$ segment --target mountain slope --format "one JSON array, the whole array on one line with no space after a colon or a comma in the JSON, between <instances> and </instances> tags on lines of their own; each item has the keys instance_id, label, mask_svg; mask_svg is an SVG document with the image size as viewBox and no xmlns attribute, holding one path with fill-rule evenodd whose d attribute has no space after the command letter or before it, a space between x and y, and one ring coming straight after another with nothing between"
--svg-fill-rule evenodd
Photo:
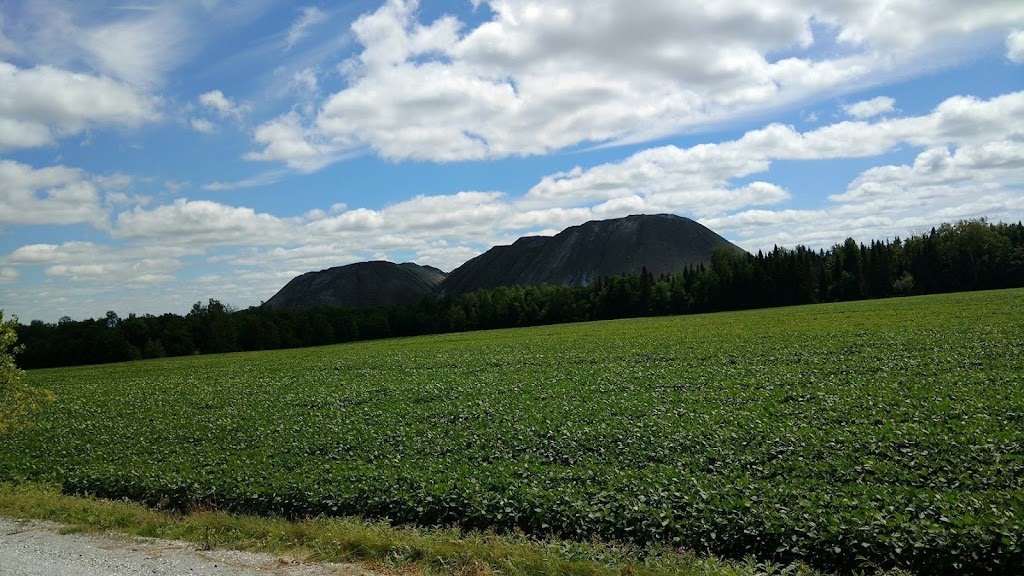
<instances>
[{"instance_id":1,"label":"mountain slope","mask_svg":"<svg viewBox=\"0 0 1024 576\"><path fill-rule=\"evenodd\" d=\"M644 266L656 276L665 273L680 271L687 266L710 262L711 249L718 247L736 250L740 249L709 229L691 219L667 214L654 215L636 215L617 219L588 222L579 226L571 227L552 237L524 237L509 246L495 247L451 272L440 286L440 293L457 294L504 285L585 285L600 277L639 272Z\"/></svg>"},{"instance_id":2,"label":"mountain slope","mask_svg":"<svg viewBox=\"0 0 1024 576\"><path fill-rule=\"evenodd\" d=\"M298 310L321 306L357 308L400 305L414 302L425 296L434 294L446 275L436 268L409 263L398 264L384 261L372 261L353 264L300 275L289 282L265 304L271 307L283 310Z\"/></svg>"}]
</instances>

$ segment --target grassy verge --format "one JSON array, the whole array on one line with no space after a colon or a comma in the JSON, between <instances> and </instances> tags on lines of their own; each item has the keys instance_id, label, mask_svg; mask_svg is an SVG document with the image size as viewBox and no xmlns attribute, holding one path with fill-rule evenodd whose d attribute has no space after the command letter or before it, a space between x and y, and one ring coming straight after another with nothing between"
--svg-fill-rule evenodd
<instances>
[{"instance_id":1,"label":"grassy verge","mask_svg":"<svg viewBox=\"0 0 1024 576\"><path fill-rule=\"evenodd\" d=\"M580 543L555 540L539 541L520 536L462 532L454 529L397 528L384 523L372 523L350 518L314 518L298 522L209 511L176 514L153 510L134 503L68 496L46 485L0 483L0 516L53 521L65 525L68 532L110 531L130 535L187 541L203 548L223 548L285 555L308 561L353 562L384 573L455 575L620 575L653 576L673 574L717 576L738 576L760 574L818 574L805 566L725 561L670 549L652 550L598 542Z\"/></svg>"}]
</instances>

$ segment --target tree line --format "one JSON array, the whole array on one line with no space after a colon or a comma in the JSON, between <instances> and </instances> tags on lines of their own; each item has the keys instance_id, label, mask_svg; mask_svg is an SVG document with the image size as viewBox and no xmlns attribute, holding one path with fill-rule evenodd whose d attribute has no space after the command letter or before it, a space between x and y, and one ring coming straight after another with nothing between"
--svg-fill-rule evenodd
<instances>
[{"instance_id":1,"label":"tree line","mask_svg":"<svg viewBox=\"0 0 1024 576\"><path fill-rule=\"evenodd\" d=\"M17 326L18 340L26 346L17 359L22 368L42 368L188 355L302 347L381 338L645 316L671 315L1024 286L1024 225L971 220L941 226L903 240L873 241L866 245L850 239L827 250L812 250L801 246L751 254L719 249L713 251L710 264L689 267L680 272L656 277L644 268L640 273L602 278L586 286L515 286L476 291L457 296L427 297L412 305L367 309L317 308L300 311L280 311L263 305L237 310L212 298L205 304L197 302L185 316L172 314L119 317L112 311L102 318L77 321L64 317L54 324L37 321Z\"/></svg>"}]
</instances>

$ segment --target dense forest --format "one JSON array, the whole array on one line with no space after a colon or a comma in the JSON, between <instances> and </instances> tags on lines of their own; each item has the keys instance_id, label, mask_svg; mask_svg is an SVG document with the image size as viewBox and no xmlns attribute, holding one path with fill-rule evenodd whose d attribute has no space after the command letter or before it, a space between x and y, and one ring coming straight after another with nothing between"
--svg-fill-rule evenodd
<instances>
[{"instance_id":1,"label":"dense forest","mask_svg":"<svg viewBox=\"0 0 1024 576\"><path fill-rule=\"evenodd\" d=\"M724 250L714 252L711 263L657 278L645 270L638 274L603 278L587 286L519 286L477 291L455 297L428 297L410 306L370 309L322 308L296 312L277 311L263 305L238 311L216 300L196 303L185 317L173 314L119 317L111 311L103 318L79 321L64 317L55 324L36 321L17 327L18 338L26 347L17 359L22 368L40 368L174 356L312 346L366 339L643 316L670 315L1024 286L1024 225L966 221L942 226L904 240L872 241L868 246L851 239L826 250L776 248L768 253L746 254Z\"/></svg>"}]
</instances>

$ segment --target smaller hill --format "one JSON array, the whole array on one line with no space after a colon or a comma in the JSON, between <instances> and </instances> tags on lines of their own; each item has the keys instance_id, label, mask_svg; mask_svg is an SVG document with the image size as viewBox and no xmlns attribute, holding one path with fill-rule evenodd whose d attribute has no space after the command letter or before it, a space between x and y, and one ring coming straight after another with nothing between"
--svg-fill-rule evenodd
<instances>
[{"instance_id":1,"label":"smaller hill","mask_svg":"<svg viewBox=\"0 0 1024 576\"><path fill-rule=\"evenodd\" d=\"M393 306L411 303L434 293L446 276L444 272L436 268L409 263L398 264L385 261L369 261L303 274L291 280L265 304L271 307L282 310L299 310L322 306L331 307L363 308L381 306Z\"/></svg>"}]
</instances>

